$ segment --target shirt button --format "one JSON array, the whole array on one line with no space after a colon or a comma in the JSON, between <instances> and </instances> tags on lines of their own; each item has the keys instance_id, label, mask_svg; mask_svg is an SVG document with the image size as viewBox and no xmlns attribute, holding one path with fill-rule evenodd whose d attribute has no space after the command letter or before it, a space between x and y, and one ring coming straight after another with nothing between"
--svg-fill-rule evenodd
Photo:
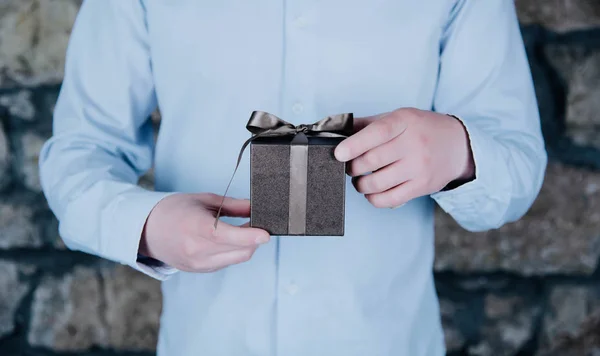
<instances>
[{"instance_id":1,"label":"shirt button","mask_svg":"<svg viewBox=\"0 0 600 356\"><path fill-rule=\"evenodd\" d=\"M298 286L296 284L292 283L291 283L287 286L286 290L288 294L293 296L294 295L298 292Z\"/></svg>"},{"instance_id":2,"label":"shirt button","mask_svg":"<svg viewBox=\"0 0 600 356\"><path fill-rule=\"evenodd\" d=\"M292 106L292 111L296 114L301 114L303 112L304 108L302 104L298 103L297 103Z\"/></svg>"},{"instance_id":3,"label":"shirt button","mask_svg":"<svg viewBox=\"0 0 600 356\"><path fill-rule=\"evenodd\" d=\"M306 17L302 16L297 16L293 21L293 25L298 28L305 28L307 25L307 21Z\"/></svg>"}]
</instances>

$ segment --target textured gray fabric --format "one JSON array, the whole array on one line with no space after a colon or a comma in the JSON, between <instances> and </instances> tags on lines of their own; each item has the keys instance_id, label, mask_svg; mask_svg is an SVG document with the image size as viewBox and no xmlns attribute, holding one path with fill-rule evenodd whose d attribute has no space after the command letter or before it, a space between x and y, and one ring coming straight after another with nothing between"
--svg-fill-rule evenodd
<instances>
[{"instance_id":1,"label":"textured gray fabric","mask_svg":"<svg viewBox=\"0 0 600 356\"><path fill-rule=\"evenodd\" d=\"M335 148L335 144L331 145L309 145L308 187L307 214L306 235L327 235L340 236L344 235L345 201L345 168L344 164L336 160L333 153Z\"/></svg>"},{"instance_id":2,"label":"textured gray fabric","mask_svg":"<svg viewBox=\"0 0 600 356\"><path fill-rule=\"evenodd\" d=\"M266 230L273 235L286 235L288 230L289 198L289 160L290 146L286 144L268 144L252 143L251 149L251 226L261 228Z\"/></svg>"},{"instance_id":3,"label":"textured gray fabric","mask_svg":"<svg viewBox=\"0 0 600 356\"><path fill-rule=\"evenodd\" d=\"M290 143L291 138L279 138L275 139L259 139L251 144L251 225L267 230L273 235L289 235L288 230L290 165L289 167ZM342 139L309 138L308 163L308 182L306 235L315 236L340 236L344 234L345 196L345 168L343 163L337 161L333 155L334 148Z\"/></svg>"}]
</instances>

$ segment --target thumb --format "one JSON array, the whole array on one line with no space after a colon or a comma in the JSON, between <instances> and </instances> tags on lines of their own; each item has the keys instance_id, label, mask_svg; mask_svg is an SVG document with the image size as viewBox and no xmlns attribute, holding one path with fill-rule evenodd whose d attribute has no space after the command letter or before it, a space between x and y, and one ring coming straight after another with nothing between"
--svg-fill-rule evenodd
<instances>
[{"instance_id":1,"label":"thumb","mask_svg":"<svg viewBox=\"0 0 600 356\"><path fill-rule=\"evenodd\" d=\"M210 210L217 211L221 205L221 201L223 203L221 212L221 216L240 217L245 218L250 216L250 201L246 199L239 199L228 197L222 198L224 197L219 195L213 194L205 194L200 197L201 202Z\"/></svg>"}]
</instances>

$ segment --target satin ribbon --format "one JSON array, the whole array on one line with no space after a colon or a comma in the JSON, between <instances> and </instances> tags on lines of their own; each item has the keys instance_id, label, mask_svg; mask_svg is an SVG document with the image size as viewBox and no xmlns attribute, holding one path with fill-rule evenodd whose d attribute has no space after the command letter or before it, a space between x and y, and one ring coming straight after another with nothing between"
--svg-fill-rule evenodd
<instances>
[{"instance_id":1,"label":"satin ribbon","mask_svg":"<svg viewBox=\"0 0 600 356\"><path fill-rule=\"evenodd\" d=\"M290 184L289 207L288 234L300 235L305 234L307 183L308 161L308 137L320 137L343 138L350 136L353 132L353 114L349 113L329 116L312 124L303 124L296 126L283 120L272 114L254 110L245 128L253 134L242 146L238 155L236 166L226 189L217 213L214 225L216 229L227 193L240 164L245 148L255 139L261 137L295 136L290 143Z\"/></svg>"}]
</instances>

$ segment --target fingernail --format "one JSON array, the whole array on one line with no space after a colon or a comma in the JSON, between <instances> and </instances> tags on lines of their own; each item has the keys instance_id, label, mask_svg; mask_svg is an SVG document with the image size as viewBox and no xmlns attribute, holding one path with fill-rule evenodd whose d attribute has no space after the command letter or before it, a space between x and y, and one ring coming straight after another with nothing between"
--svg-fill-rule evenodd
<instances>
[{"instance_id":1,"label":"fingernail","mask_svg":"<svg viewBox=\"0 0 600 356\"><path fill-rule=\"evenodd\" d=\"M341 162L346 162L347 160L348 154L348 150L343 146L339 146L335 149L334 154L336 159Z\"/></svg>"},{"instance_id":2,"label":"fingernail","mask_svg":"<svg viewBox=\"0 0 600 356\"><path fill-rule=\"evenodd\" d=\"M262 235L260 236L259 236L255 239L255 243L258 244L263 244L268 242L270 237Z\"/></svg>"}]
</instances>

